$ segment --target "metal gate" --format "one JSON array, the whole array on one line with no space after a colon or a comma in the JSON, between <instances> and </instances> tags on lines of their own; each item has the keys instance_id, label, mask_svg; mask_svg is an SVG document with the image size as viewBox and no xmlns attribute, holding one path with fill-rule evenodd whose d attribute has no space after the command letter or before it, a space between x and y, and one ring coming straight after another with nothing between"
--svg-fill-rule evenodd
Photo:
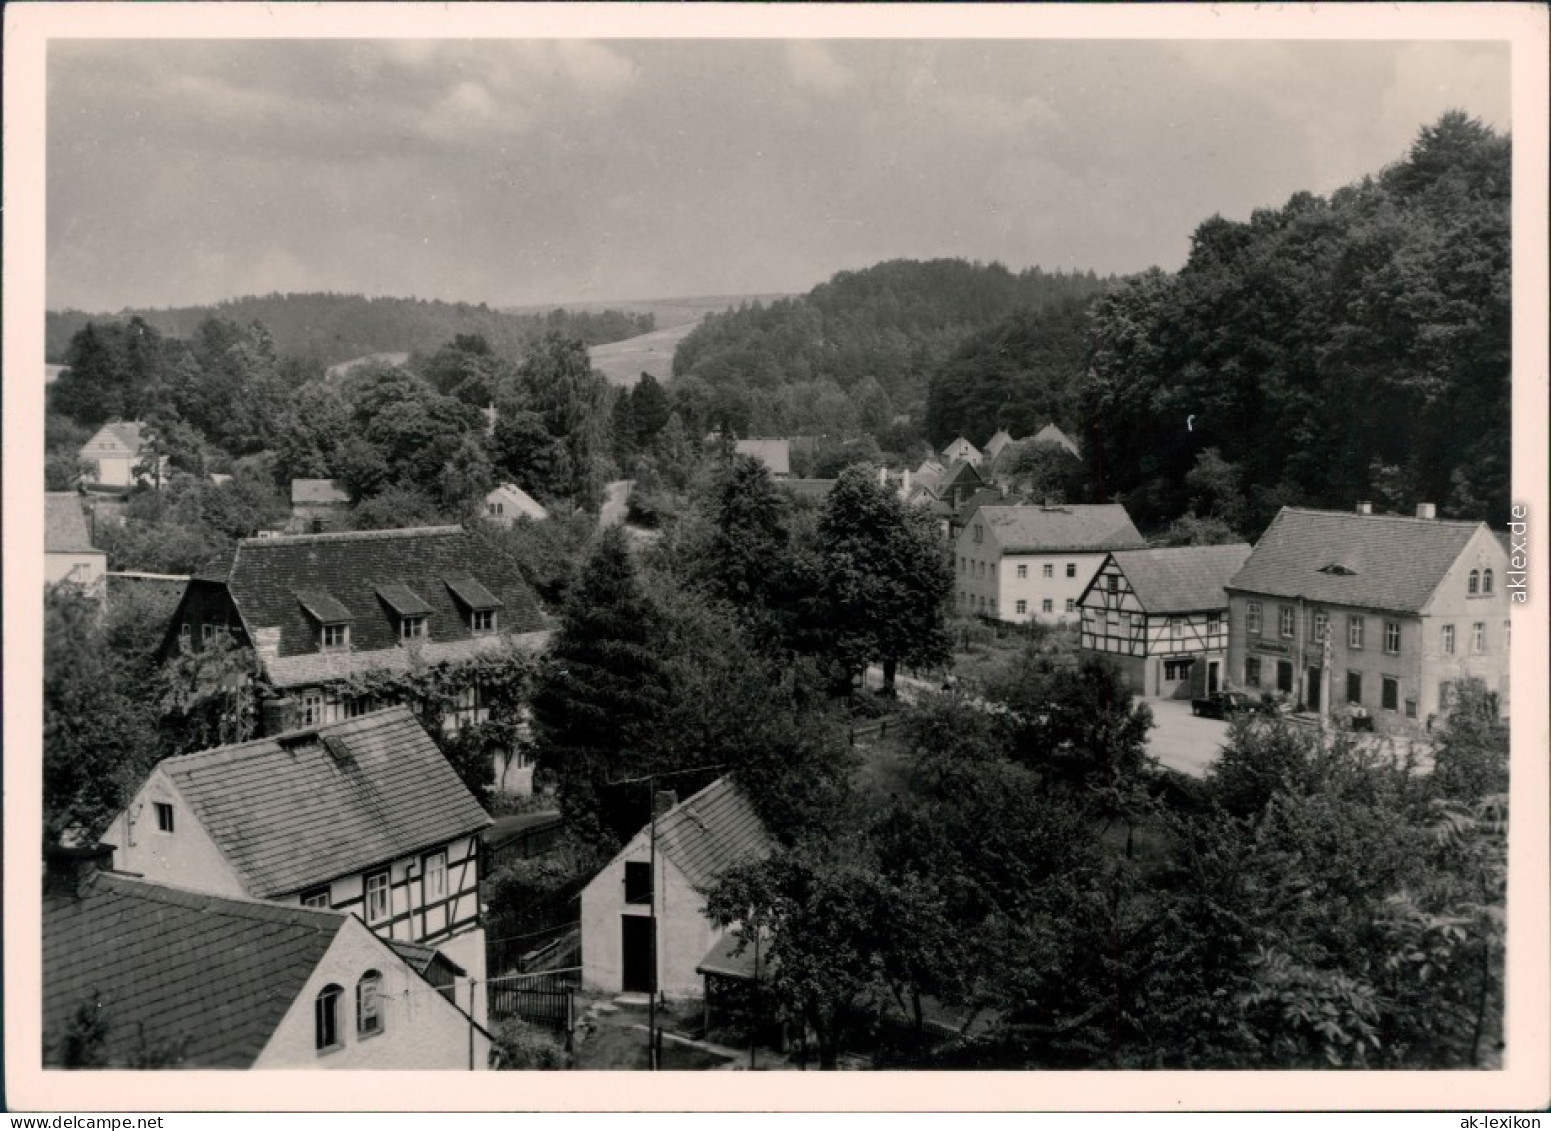
<instances>
[{"instance_id":1,"label":"metal gate","mask_svg":"<svg viewBox=\"0 0 1551 1131\"><path fill-rule=\"evenodd\" d=\"M581 967L527 974L513 974L492 979L488 985L490 1019L494 1021L515 1018L565 1036L568 1041L575 1022L574 996L580 981Z\"/></svg>"}]
</instances>

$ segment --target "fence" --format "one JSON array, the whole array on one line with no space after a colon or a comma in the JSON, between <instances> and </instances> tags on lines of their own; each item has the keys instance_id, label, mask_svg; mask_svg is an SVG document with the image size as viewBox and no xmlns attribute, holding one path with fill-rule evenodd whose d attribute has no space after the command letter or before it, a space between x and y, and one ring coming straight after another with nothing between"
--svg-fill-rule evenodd
<instances>
[{"instance_id":1,"label":"fence","mask_svg":"<svg viewBox=\"0 0 1551 1131\"><path fill-rule=\"evenodd\" d=\"M575 994L580 982L580 966L529 974L514 974L491 979L488 985L489 1014L494 1023L515 1017L529 1024L565 1035L568 1052L575 1021Z\"/></svg>"}]
</instances>

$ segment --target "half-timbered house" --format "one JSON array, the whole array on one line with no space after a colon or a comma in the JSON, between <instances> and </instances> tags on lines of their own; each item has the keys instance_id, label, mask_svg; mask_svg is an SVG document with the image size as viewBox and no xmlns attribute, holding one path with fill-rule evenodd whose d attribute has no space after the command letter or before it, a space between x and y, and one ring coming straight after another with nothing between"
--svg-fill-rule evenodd
<instances>
[{"instance_id":1,"label":"half-timbered house","mask_svg":"<svg viewBox=\"0 0 1551 1131\"><path fill-rule=\"evenodd\" d=\"M479 838L491 820L408 708L395 707L329 726L315 727L162 760L103 837L114 849L114 867L162 882L216 894L351 912L383 939L433 945L479 984L484 984L485 946L480 906Z\"/></svg>"},{"instance_id":2,"label":"half-timbered house","mask_svg":"<svg viewBox=\"0 0 1551 1131\"><path fill-rule=\"evenodd\" d=\"M1081 650L1114 662L1133 692L1149 697L1180 698L1217 691L1225 686L1228 639L1228 600L1224 587L1252 552L1247 543L1227 545L1175 547L1110 552L1077 602L1081 617Z\"/></svg>"}]
</instances>

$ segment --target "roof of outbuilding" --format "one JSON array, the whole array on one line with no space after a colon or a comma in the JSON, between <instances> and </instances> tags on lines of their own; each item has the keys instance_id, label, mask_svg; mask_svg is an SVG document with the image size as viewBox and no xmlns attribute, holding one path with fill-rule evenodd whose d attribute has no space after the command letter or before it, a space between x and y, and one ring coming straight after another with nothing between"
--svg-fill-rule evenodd
<instances>
[{"instance_id":1,"label":"roof of outbuilding","mask_svg":"<svg viewBox=\"0 0 1551 1131\"><path fill-rule=\"evenodd\" d=\"M90 531L79 495L72 492L47 492L45 500L45 552L101 552L92 546Z\"/></svg>"},{"instance_id":2,"label":"roof of outbuilding","mask_svg":"<svg viewBox=\"0 0 1551 1131\"><path fill-rule=\"evenodd\" d=\"M296 504L326 505L333 504L347 504L350 500L349 490L343 481L328 479L296 479L291 481L291 503Z\"/></svg>"},{"instance_id":3,"label":"roof of outbuilding","mask_svg":"<svg viewBox=\"0 0 1551 1131\"><path fill-rule=\"evenodd\" d=\"M1145 548L1145 542L1120 504L1063 505L1049 508L1032 504L1015 504L1004 506L981 506L978 513L992 529L993 534L1004 553L1030 552L1095 551Z\"/></svg>"},{"instance_id":4,"label":"roof of outbuilding","mask_svg":"<svg viewBox=\"0 0 1551 1131\"><path fill-rule=\"evenodd\" d=\"M1146 611L1153 614L1175 614L1226 608L1227 599L1224 587L1245 562L1252 549L1246 542L1226 545L1177 547L1114 551L1111 556L1125 576L1138 600Z\"/></svg>"},{"instance_id":5,"label":"roof of outbuilding","mask_svg":"<svg viewBox=\"0 0 1551 1131\"><path fill-rule=\"evenodd\" d=\"M60 1064L58 1039L93 989L99 994L110 1019L103 1053L111 1066L128 1067L142 1051L182 1047L181 1067L244 1068L253 1065L347 919L345 914L225 898L168 887L117 874L98 873L79 896L49 896L44 903L42 975L46 1063Z\"/></svg>"},{"instance_id":6,"label":"roof of outbuilding","mask_svg":"<svg viewBox=\"0 0 1551 1131\"><path fill-rule=\"evenodd\" d=\"M318 654L317 628L304 603L320 592L330 597L329 616L349 613L351 654L394 649L400 642L398 619L377 595L381 586L405 586L429 607L425 640L441 644L470 639L473 633L453 592L471 580L501 607L500 632L522 634L544 630L546 622L516 560L479 533L448 526L241 540L223 579L251 637L264 628L280 629L276 658Z\"/></svg>"},{"instance_id":7,"label":"roof of outbuilding","mask_svg":"<svg viewBox=\"0 0 1551 1131\"><path fill-rule=\"evenodd\" d=\"M476 832L492 822L408 708L394 707L341 723L163 760L158 769L170 778L252 895L263 898L280 896Z\"/></svg>"},{"instance_id":8,"label":"roof of outbuilding","mask_svg":"<svg viewBox=\"0 0 1551 1131\"><path fill-rule=\"evenodd\" d=\"M704 889L713 884L728 868L746 861L763 858L771 852L773 845L761 821L744 795L729 777L722 777L658 817L656 824L657 849L671 859L694 888Z\"/></svg>"},{"instance_id":9,"label":"roof of outbuilding","mask_svg":"<svg viewBox=\"0 0 1551 1131\"><path fill-rule=\"evenodd\" d=\"M1481 523L1283 507L1262 536L1241 569L1228 582L1229 589L1326 603L1409 612L1421 610L1474 536L1487 527Z\"/></svg>"},{"instance_id":10,"label":"roof of outbuilding","mask_svg":"<svg viewBox=\"0 0 1551 1131\"><path fill-rule=\"evenodd\" d=\"M762 461L773 475L790 475L790 441L783 438L750 438L736 441L735 450L740 454L751 456Z\"/></svg>"}]
</instances>

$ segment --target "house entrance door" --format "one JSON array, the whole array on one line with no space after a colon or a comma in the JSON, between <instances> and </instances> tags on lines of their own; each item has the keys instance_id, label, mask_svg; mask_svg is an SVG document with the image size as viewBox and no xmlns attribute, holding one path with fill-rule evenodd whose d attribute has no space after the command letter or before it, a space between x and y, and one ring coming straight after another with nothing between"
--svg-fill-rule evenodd
<instances>
[{"instance_id":1,"label":"house entrance door","mask_svg":"<svg viewBox=\"0 0 1551 1131\"><path fill-rule=\"evenodd\" d=\"M654 989L652 919L646 915L627 915L621 916L622 932L622 991L649 993Z\"/></svg>"},{"instance_id":2,"label":"house entrance door","mask_svg":"<svg viewBox=\"0 0 1551 1131\"><path fill-rule=\"evenodd\" d=\"M1318 713L1321 709L1321 692L1322 668L1312 666L1307 669L1306 676L1306 689L1305 696L1308 709Z\"/></svg>"},{"instance_id":3,"label":"house entrance door","mask_svg":"<svg viewBox=\"0 0 1551 1131\"><path fill-rule=\"evenodd\" d=\"M1209 695L1217 692L1220 688L1220 661L1212 660L1207 663L1207 685L1206 690Z\"/></svg>"}]
</instances>

